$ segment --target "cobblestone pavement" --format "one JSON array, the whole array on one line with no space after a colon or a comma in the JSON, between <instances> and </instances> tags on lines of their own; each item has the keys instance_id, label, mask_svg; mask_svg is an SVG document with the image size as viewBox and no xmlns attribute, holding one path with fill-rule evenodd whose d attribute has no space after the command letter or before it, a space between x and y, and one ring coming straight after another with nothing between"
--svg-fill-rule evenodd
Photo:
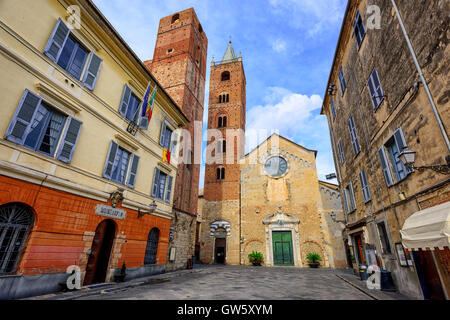
<instances>
[{"instance_id":1,"label":"cobblestone pavement","mask_svg":"<svg viewBox=\"0 0 450 320\"><path fill-rule=\"evenodd\" d=\"M356 285L351 283L359 280L350 271L344 270L314 269L304 269L284 267L265 268L261 267L226 266L203 266L193 272L169 273L145 279L133 286L123 287L112 287L97 293L78 297L73 296L69 299L92 300L230 300L240 299L245 300L363 300L384 299L389 300L406 298L396 294L385 295L379 290L375 295L368 291L363 290L364 286L360 284Z\"/></svg>"}]
</instances>

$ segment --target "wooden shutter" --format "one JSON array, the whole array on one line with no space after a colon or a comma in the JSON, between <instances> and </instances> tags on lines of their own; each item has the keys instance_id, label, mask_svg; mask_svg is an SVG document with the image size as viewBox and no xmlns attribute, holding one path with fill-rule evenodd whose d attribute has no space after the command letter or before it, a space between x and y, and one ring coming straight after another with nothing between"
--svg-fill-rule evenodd
<instances>
[{"instance_id":1,"label":"wooden shutter","mask_svg":"<svg viewBox=\"0 0 450 320\"><path fill-rule=\"evenodd\" d=\"M341 164L344 164L345 160L342 144L342 141L339 141L338 146L340 156Z\"/></svg>"},{"instance_id":2,"label":"wooden shutter","mask_svg":"<svg viewBox=\"0 0 450 320\"><path fill-rule=\"evenodd\" d=\"M346 87L345 77L343 72L342 65L340 68L339 77L341 88L342 94L344 94Z\"/></svg>"},{"instance_id":3,"label":"wooden shutter","mask_svg":"<svg viewBox=\"0 0 450 320\"><path fill-rule=\"evenodd\" d=\"M111 179L111 176L114 163L115 159L117 155L118 149L118 144L113 141L112 140L110 146L105 165L103 176L108 179Z\"/></svg>"},{"instance_id":4,"label":"wooden shutter","mask_svg":"<svg viewBox=\"0 0 450 320\"><path fill-rule=\"evenodd\" d=\"M386 183L388 187L392 185L393 183L393 181L390 169L388 164L387 159L384 148L385 147L381 147L378 151L382 168L383 174L385 178Z\"/></svg>"},{"instance_id":5,"label":"wooden shutter","mask_svg":"<svg viewBox=\"0 0 450 320\"><path fill-rule=\"evenodd\" d=\"M132 188L134 188L136 180L140 157L135 154L133 154L132 157L131 166L128 179L127 181L127 185Z\"/></svg>"},{"instance_id":6,"label":"wooden shutter","mask_svg":"<svg viewBox=\"0 0 450 320\"><path fill-rule=\"evenodd\" d=\"M162 121L161 131L160 138L160 144L161 146L165 146L165 134L166 128L167 126L165 121Z\"/></svg>"},{"instance_id":7,"label":"wooden shutter","mask_svg":"<svg viewBox=\"0 0 450 320\"><path fill-rule=\"evenodd\" d=\"M24 93L21 99L14 115L7 130L6 135L6 139L13 142L23 145L24 141L31 129L31 126L36 115L38 108L42 101L42 99L38 96L27 89Z\"/></svg>"},{"instance_id":8,"label":"wooden shutter","mask_svg":"<svg viewBox=\"0 0 450 320\"><path fill-rule=\"evenodd\" d=\"M371 200L370 188L369 187L366 174L364 169L359 173L362 189L363 194L364 198L364 201L367 202Z\"/></svg>"},{"instance_id":9,"label":"wooden shutter","mask_svg":"<svg viewBox=\"0 0 450 320\"><path fill-rule=\"evenodd\" d=\"M45 48L44 53L54 61L57 62L61 53L65 43L70 33L69 29L61 19L58 20Z\"/></svg>"},{"instance_id":10,"label":"wooden shutter","mask_svg":"<svg viewBox=\"0 0 450 320\"><path fill-rule=\"evenodd\" d=\"M348 214L349 213L347 195L347 191L344 187L343 192L343 200L345 212L346 213Z\"/></svg>"},{"instance_id":11,"label":"wooden shutter","mask_svg":"<svg viewBox=\"0 0 450 320\"><path fill-rule=\"evenodd\" d=\"M355 210L356 208L356 204L355 199L354 192L352 184L352 182L350 182L349 185L349 191L350 205L351 211Z\"/></svg>"},{"instance_id":12,"label":"wooden shutter","mask_svg":"<svg viewBox=\"0 0 450 320\"><path fill-rule=\"evenodd\" d=\"M335 120L336 114L334 102L332 99L330 104L331 106L331 108L333 120Z\"/></svg>"},{"instance_id":13,"label":"wooden shutter","mask_svg":"<svg viewBox=\"0 0 450 320\"><path fill-rule=\"evenodd\" d=\"M61 160L61 161L69 163L71 160L78 140L82 124L80 121L70 116L69 122L64 133L62 143L60 147L57 155L57 159Z\"/></svg>"},{"instance_id":14,"label":"wooden shutter","mask_svg":"<svg viewBox=\"0 0 450 320\"><path fill-rule=\"evenodd\" d=\"M85 86L91 90L94 90L95 85L98 78L99 73L102 63L102 59L94 53L92 52L89 60L87 68L85 73L83 82Z\"/></svg>"},{"instance_id":15,"label":"wooden shutter","mask_svg":"<svg viewBox=\"0 0 450 320\"><path fill-rule=\"evenodd\" d=\"M123 93L121 101L120 106L119 112L124 116L126 115L128 107L131 97L132 90L131 89L128 85L125 84Z\"/></svg>"},{"instance_id":16,"label":"wooden shutter","mask_svg":"<svg viewBox=\"0 0 450 320\"><path fill-rule=\"evenodd\" d=\"M160 170L157 168L155 168L153 180L152 189L152 197L157 197L159 185L159 180Z\"/></svg>"},{"instance_id":17,"label":"wooden shutter","mask_svg":"<svg viewBox=\"0 0 450 320\"><path fill-rule=\"evenodd\" d=\"M170 203L172 190L173 178L173 177L169 175L168 178L168 183L166 192L165 201L169 203Z\"/></svg>"},{"instance_id":18,"label":"wooden shutter","mask_svg":"<svg viewBox=\"0 0 450 320\"><path fill-rule=\"evenodd\" d=\"M360 149L359 143L357 137L356 129L353 116L352 115L349 119L348 123L351 139L351 140L355 154L356 155L359 153Z\"/></svg>"}]
</instances>

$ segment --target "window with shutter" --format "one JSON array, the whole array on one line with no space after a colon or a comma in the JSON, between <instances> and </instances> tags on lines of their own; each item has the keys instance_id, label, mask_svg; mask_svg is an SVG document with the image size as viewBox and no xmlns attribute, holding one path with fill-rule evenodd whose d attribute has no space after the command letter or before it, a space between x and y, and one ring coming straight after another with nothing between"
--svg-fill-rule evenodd
<instances>
[{"instance_id":1,"label":"window with shutter","mask_svg":"<svg viewBox=\"0 0 450 320\"><path fill-rule=\"evenodd\" d=\"M42 99L33 93L28 90L25 90L14 115L8 128L6 134L6 139L13 142L23 145L24 142L27 136L30 131L40 105L41 105Z\"/></svg>"},{"instance_id":2,"label":"window with shutter","mask_svg":"<svg viewBox=\"0 0 450 320\"><path fill-rule=\"evenodd\" d=\"M359 173L362 189L364 201L366 203L370 201L371 199L370 187L369 186L365 170L364 169Z\"/></svg>"},{"instance_id":3,"label":"window with shutter","mask_svg":"<svg viewBox=\"0 0 450 320\"><path fill-rule=\"evenodd\" d=\"M58 20L54 29L45 48L44 53L54 61L58 61L66 41L69 36L70 32L69 28L68 28L60 18Z\"/></svg>"},{"instance_id":4,"label":"window with shutter","mask_svg":"<svg viewBox=\"0 0 450 320\"><path fill-rule=\"evenodd\" d=\"M355 36L357 41L358 48L360 47L363 40L366 34L363 21L359 10L358 10L356 15L353 27Z\"/></svg>"},{"instance_id":5,"label":"window with shutter","mask_svg":"<svg viewBox=\"0 0 450 320\"><path fill-rule=\"evenodd\" d=\"M381 147L378 151L379 156L382 169L386 184L389 188L389 186L393 185L393 181L390 169L388 164L387 159L384 148L385 147Z\"/></svg>"},{"instance_id":6,"label":"window with shutter","mask_svg":"<svg viewBox=\"0 0 450 320\"><path fill-rule=\"evenodd\" d=\"M342 67L341 65L339 73L339 78L341 89L342 95L344 95L346 88L346 83L345 78Z\"/></svg>"},{"instance_id":7,"label":"window with shutter","mask_svg":"<svg viewBox=\"0 0 450 320\"><path fill-rule=\"evenodd\" d=\"M71 160L78 141L79 136L81 129L82 123L78 120L72 117L69 119L69 123L63 136L62 143L59 150L57 158L62 161L69 163Z\"/></svg>"},{"instance_id":8,"label":"window with shutter","mask_svg":"<svg viewBox=\"0 0 450 320\"><path fill-rule=\"evenodd\" d=\"M158 188L156 197L159 199L164 200L165 189L166 187L167 178L167 174L161 171L160 171L159 175Z\"/></svg>"},{"instance_id":9,"label":"window with shutter","mask_svg":"<svg viewBox=\"0 0 450 320\"><path fill-rule=\"evenodd\" d=\"M388 254L392 253L391 252L391 248L388 234L386 228L385 222L383 221L378 223L377 223L380 239L382 245L383 253Z\"/></svg>"},{"instance_id":10,"label":"window with shutter","mask_svg":"<svg viewBox=\"0 0 450 320\"><path fill-rule=\"evenodd\" d=\"M336 116L336 114L334 102L332 98L330 103L331 109L333 122L335 120Z\"/></svg>"},{"instance_id":11,"label":"window with shutter","mask_svg":"<svg viewBox=\"0 0 450 320\"><path fill-rule=\"evenodd\" d=\"M173 178L172 176L168 176L168 181L166 193L165 200L166 202L170 203L172 190Z\"/></svg>"},{"instance_id":12,"label":"window with shutter","mask_svg":"<svg viewBox=\"0 0 450 320\"><path fill-rule=\"evenodd\" d=\"M99 74L102 63L102 59L100 57L93 53L91 53L90 59L85 73L83 82L85 86L91 90L94 90Z\"/></svg>"},{"instance_id":13,"label":"window with shutter","mask_svg":"<svg viewBox=\"0 0 450 320\"><path fill-rule=\"evenodd\" d=\"M360 147L358 139L355 125L353 116L352 115L349 119L348 123L351 139L352 144L355 154L355 156L359 154L360 150Z\"/></svg>"},{"instance_id":14,"label":"window with shutter","mask_svg":"<svg viewBox=\"0 0 450 320\"><path fill-rule=\"evenodd\" d=\"M368 81L368 86L371 97L371 100L373 104L374 109L376 110L381 104L384 99L384 94L379 77L378 73L376 68L375 67L371 74Z\"/></svg>"},{"instance_id":15,"label":"window with shutter","mask_svg":"<svg viewBox=\"0 0 450 320\"><path fill-rule=\"evenodd\" d=\"M118 148L118 144L113 141L111 141L110 147L108 153L105 165L103 176L108 179L111 179L111 176L114 164L116 161L115 162L116 155Z\"/></svg>"},{"instance_id":16,"label":"window with shutter","mask_svg":"<svg viewBox=\"0 0 450 320\"><path fill-rule=\"evenodd\" d=\"M347 215L349 212L349 208L348 201L347 190L345 189L343 189L343 200L345 212Z\"/></svg>"},{"instance_id":17,"label":"window with shutter","mask_svg":"<svg viewBox=\"0 0 450 320\"><path fill-rule=\"evenodd\" d=\"M340 157L341 165L343 165L345 161L344 153L343 150L342 141L339 141L338 144L339 153Z\"/></svg>"},{"instance_id":18,"label":"window with shutter","mask_svg":"<svg viewBox=\"0 0 450 320\"><path fill-rule=\"evenodd\" d=\"M128 106L131 96L131 88L127 85L125 84L123 92L121 101L120 106L119 112L124 116L127 114Z\"/></svg>"},{"instance_id":19,"label":"window with shutter","mask_svg":"<svg viewBox=\"0 0 450 320\"><path fill-rule=\"evenodd\" d=\"M131 166L127 184L129 187L134 188L136 180L140 157L134 154L132 156Z\"/></svg>"},{"instance_id":20,"label":"window with shutter","mask_svg":"<svg viewBox=\"0 0 450 320\"><path fill-rule=\"evenodd\" d=\"M355 200L353 187L351 181L347 188L347 192L349 200L349 208L350 212L356 210L356 204Z\"/></svg>"},{"instance_id":21,"label":"window with shutter","mask_svg":"<svg viewBox=\"0 0 450 320\"><path fill-rule=\"evenodd\" d=\"M172 149L170 148L172 139L172 135L173 131L170 129L165 121L163 121L161 130L160 139L160 145L168 150Z\"/></svg>"},{"instance_id":22,"label":"window with shutter","mask_svg":"<svg viewBox=\"0 0 450 320\"><path fill-rule=\"evenodd\" d=\"M157 197L158 191L158 186L160 170L157 168L155 168L153 181L152 188L152 197Z\"/></svg>"},{"instance_id":23,"label":"window with shutter","mask_svg":"<svg viewBox=\"0 0 450 320\"><path fill-rule=\"evenodd\" d=\"M149 233L146 247L144 261L144 265L149 265L156 264L156 259L158 246L159 238L159 231L157 228L153 228Z\"/></svg>"}]
</instances>

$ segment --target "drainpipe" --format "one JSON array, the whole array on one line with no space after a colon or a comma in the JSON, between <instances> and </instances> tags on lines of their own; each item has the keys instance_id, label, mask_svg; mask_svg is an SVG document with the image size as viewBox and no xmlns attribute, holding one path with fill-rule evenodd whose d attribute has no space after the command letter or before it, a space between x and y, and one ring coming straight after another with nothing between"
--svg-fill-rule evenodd
<instances>
[{"instance_id":1,"label":"drainpipe","mask_svg":"<svg viewBox=\"0 0 450 320\"><path fill-rule=\"evenodd\" d=\"M427 83L425 79L421 68L419 64L414 50L405 28L400 14L396 4L395 0L391 0L393 6L395 10L397 17L409 49L420 77L422 83L424 87L429 100L433 110L435 116L440 128L441 132L443 136L449 152L450 152L450 143L449 139L442 122L431 94Z\"/></svg>"}]
</instances>

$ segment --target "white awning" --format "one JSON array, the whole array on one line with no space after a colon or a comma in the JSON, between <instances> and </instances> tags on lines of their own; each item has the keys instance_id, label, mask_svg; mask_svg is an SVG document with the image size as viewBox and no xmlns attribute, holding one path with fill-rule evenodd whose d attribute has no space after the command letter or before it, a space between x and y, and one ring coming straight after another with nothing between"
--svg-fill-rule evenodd
<instances>
[{"instance_id":1,"label":"white awning","mask_svg":"<svg viewBox=\"0 0 450 320\"><path fill-rule=\"evenodd\" d=\"M406 220L401 231L403 245L410 250L426 249L428 248L433 250L435 248L443 249L445 246L450 247L450 201L443 204L426 209L415 213Z\"/></svg>"}]
</instances>

